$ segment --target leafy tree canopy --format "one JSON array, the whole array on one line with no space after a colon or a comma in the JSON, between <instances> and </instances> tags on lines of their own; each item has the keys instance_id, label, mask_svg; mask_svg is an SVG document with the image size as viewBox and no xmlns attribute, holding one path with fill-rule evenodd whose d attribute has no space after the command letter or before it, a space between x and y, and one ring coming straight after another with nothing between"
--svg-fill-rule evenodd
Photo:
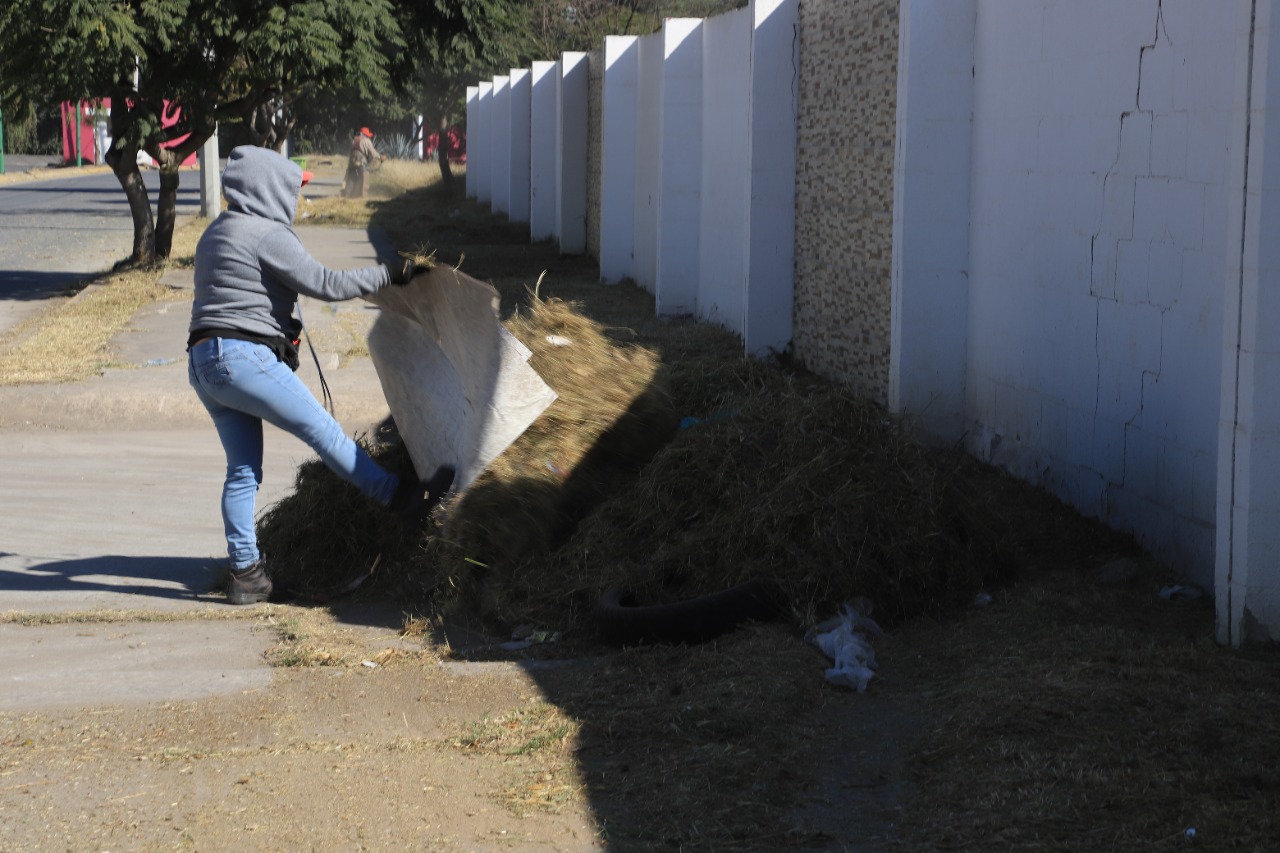
<instances>
[{"instance_id":1,"label":"leafy tree canopy","mask_svg":"<svg viewBox=\"0 0 1280 853\"><path fill-rule=\"evenodd\" d=\"M347 86L367 98L392 96L391 57L406 44L392 0L70 0L12 0L0 10L0 103L21 110L30 103L111 97L112 145L107 157L129 198L135 229L133 262L146 262L167 254L171 240L179 163L204 143L219 121L242 121L254 130L257 141L279 147L290 126L296 102ZM157 228L152 222L150 205L136 165L137 152L146 150L159 164L162 176ZM162 127L167 103L182 106L177 123ZM171 149L162 147L184 136L185 140Z\"/></svg>"}]
</instances>

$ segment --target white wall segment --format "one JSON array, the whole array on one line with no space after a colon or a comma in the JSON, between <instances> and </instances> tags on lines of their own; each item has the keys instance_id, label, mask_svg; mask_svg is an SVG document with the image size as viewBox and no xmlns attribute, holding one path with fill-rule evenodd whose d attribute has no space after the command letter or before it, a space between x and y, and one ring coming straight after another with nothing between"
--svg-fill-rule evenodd
<instances>
[{"instance_id":1,"label":"white wall segment","mask_svg":"<svg viewBox=\"0 0 1280 853\"><path fill-rule=\"evenodd\" d=\"M529 219L531 240L538 241L549 239L557 235L556 218L557 203L556 154L558 145L557 92L559 80L559 64L552 61L534 61L530 70L531 97L530 116L530 196Z\"/></svg>"},{"instance_id":2,"label":"white wall segment","mask_svg":"<svg viewBox=\"0 0 1280 853\"><path fill-rule=\"evenodd\" d=\"M637 284L652 293L656 293L657 271L657 238L661 185L661 120L662 116L664 47L662 32L638 38L638 56L635 175L633 239L633 277Z\"/></svg>"},{"instance_id":3,"label":"white wall segment","mask_svg":"<svg viewBox=\"0 0 1280 853\"><path fill-rule=\"evenodd\" d=\"M911 412L927 434L951 443L963 432L968 296L968 256L974 53L977 0L951 0L943 5L930 0L901 0L899 11L899 56L894 177L891 341L888 398L890 410Z\"/></svg>"},{"instance_id":4,"label":"white wall segment","mask_svg":"<svg viewBox=\"0 0 1280 853\"><path fill-rule=\"evenodd\" d=\"M528 69L511 69L509 77L510 101L510 156L509 219L514 222L528 222L530 217L531 133L531 76Z\"/></svg>"},{"instance_id":5,"label":"white wall segment","mask_svg":"<svg viewBox=\"0 0 1280 853\"><path fill-rule=\"evenodd\" d=\"M799 0L752 0L750 6L753 28L751 56L750 149L750 206L747 290L743 336L746 352L757 357L784 350L791 341L794 276L797 87Z\"/></svg>"},{"instance_id":6,"label":"white wall segment","mask_svg":"<svg viewBox=\"0 0 1280 853\"><path fill-rule=\"evenodd\" d=\"M703 73L701 19L671 18L665 21L662 32L662 97L659 136L660 166L656 253L656 310L661 315L693 314L697 307L699 268L699 230L701 222L702 86Z\"/></svg>"},{"instance_id":7,"label":"white wall segment","mask_svg":"<svg viewBox=\"0 0 1280 853\"><path fill-rule=\"evenodd\" d=\"M468 127L468 158L467 169L469 178L474 170L476 177L476 198L480 203L492 204L493 167L492 132L493 98L493 81L482 81L478 85L477 121L475 127Z\"/></svg>"},{"instance_id":8,"label":"white wall segment","mask_svg":"<svg viewBox=\"0 0 1280 853\"><path fill-rule=\"evenodd\" d=\"M556 117L559 143L556 153L556 230L562 254L583 254L587 247L586 225L587 207L589 63L587 53L565 52L558 64L560 78L557 89Z\"/></svg>"},{"instance_id":9,"label":"white wall segment","mask_svg":"<svg viewBox=\"0 0 1280 853\"><path fill-rule=\"evenodd\" d=\"M636 202L637 108L639 69L638 38L631 36L606 36L603 85L600 222L600 277L605 283L616 283L634 274L633 251Z\"/></svg>"},{"instance_id":10,"label":"white wall segment","mask_svg":"<svg viewBox=\"0 0 1280 853\"><path fill-rule=\"evenodd\" d=\"M479 86L467 86L466 91L466 131L469 142L479 123L478 115L479 109ZM465 175L466 191L466 197L472 199L478 198L478 187L479 175L473 172L472 166L474 162L473 151L469 143L467 149L468 168Z\"/></svg>"},{"instance_id":11,"label":"white wall segment","mask_svg":"<svg viewBox=\"0 0 1280 853\"><path fill-rule=\"evenodd\" d=\"M749 89L746 83L750 78L751 11L744 8L705 20L703 27L703 80L702 97L703 119L701 149L701 205L699 235L699 275L697 305L699 317L741 334L745 326L748 225L750 185L743 177L749 175Z\"/></svg>"},{"instance_id":12,"label":"white wall segment","mask_svg":"<svg viewBox=\"0 0 1280 853\"><path fill-rule=\"evenodd\" d=\"M511 120L511 93L509 76L494 76L490 129L492 174L492 211L510 216L511 210L511 175L512 171Z\"/></svg>"},{"instance_id":13,"label":"white wall segment","mask_svg":"<svg viewBox=\"0 0 1280 853\"><path fill-rule=\"evenodd\" d=\"M1280 294L1274 284L1280 277L1280 246L1275 236L1280 225L1280 85L1280 12L1272 0L1258 0L1253 30L1249 26L1253 3L1235 2L1235 87L1229 126L1235 145L1226 166L1232 186L1230 196L1222 358L1222 400L1219 425L1216 585L1219 641L1239 647L1243 642L1276 642L1280 637L1280 337Z\"/></svg>"},{"instance_id":14,"label":"white wall segment","mask_svg":"<svg viewBox=\"0 0 1280 853\"><path fill-rule=\"evenodd\" d=\"M1227 252L1228 186L1224 165L1234 144L1229 117L1234 92L1234 18L1220 5L1184 0L1061 3L979 0L975 43L966 385L967 445L972 452L1054 492L1087 513L1135 535L1142 544L1207 587L1212 579L1219 395L1221 391L1222 289Z\"/></svg>"}]
</instances>

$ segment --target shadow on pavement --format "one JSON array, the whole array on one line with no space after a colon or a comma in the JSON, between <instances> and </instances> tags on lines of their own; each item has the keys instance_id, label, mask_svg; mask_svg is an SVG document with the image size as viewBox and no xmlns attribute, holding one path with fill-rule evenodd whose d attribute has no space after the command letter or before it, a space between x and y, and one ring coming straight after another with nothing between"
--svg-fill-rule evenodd
<instances>
[{"instance_id":1,"label":"shadow on pavement","mask_svg":"<svg viewBox=\"0 0 1280 853\"><path fill-rule=\"evenodd\" d=\"M224 569L223 561L206 558L147 556L104 555L77 559L60 560L34 564L17 571L0 569L0 590L32 592L108 592L169 599L189 599L206 595L218 582Z\"/></svg>"},{"instance_id":2,"label":"shadow on pavement","mask_svg":"<svg viewBox=\"0 0 1280 853\"><path fill-rule=\"evenodd\" d=\"M86 279L93 277L95 273L67 271L0 270L0 299L28 301L56 298L70 295L79 290Z\"/></svg>"}]
</instances>

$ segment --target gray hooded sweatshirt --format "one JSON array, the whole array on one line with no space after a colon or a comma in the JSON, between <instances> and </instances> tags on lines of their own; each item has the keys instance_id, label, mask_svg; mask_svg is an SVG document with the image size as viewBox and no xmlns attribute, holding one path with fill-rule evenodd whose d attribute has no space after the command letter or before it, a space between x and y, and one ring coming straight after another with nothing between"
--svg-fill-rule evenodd
<instances>
[{"instance_id":1,"label":"gray hooded sweatshirt","mask_svg":"<svg viewBox=\"0 0 1280 853\"><path fill-rule=\"evenodd\" d=\"M292 226L302 182L302 169L283 155L262 147L242 146L232 150L223 177L223 191L229 207L210 224L198 242L195 255L195 292L190 332L214 333L225 330L267 339L294 338L298 326L290 321L299 293L329 302L342 301L375 292L389 283L389 270L382 265L350 270L330 270L308 254Z\"/></svg>"}]
</instances>

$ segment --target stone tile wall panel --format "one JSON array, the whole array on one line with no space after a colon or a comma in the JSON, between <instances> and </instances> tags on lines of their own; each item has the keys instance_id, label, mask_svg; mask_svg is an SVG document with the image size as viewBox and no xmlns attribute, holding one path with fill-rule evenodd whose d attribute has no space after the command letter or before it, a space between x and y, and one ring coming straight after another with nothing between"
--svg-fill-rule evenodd
<instances>
[{"instance_id":1,"label":"stone tile wall panel","mask_svg":"<svg viewBox=\"0 0 1280 853\"><path fill-rule=\"evenodd\" d=\"M796 267L794 321L794 353L808 368L884 401L887 397L890 341L893 175L895 143L898 52L898 0L803 0L801 6L796 198Z\"/></svg>"}]
</instances>

